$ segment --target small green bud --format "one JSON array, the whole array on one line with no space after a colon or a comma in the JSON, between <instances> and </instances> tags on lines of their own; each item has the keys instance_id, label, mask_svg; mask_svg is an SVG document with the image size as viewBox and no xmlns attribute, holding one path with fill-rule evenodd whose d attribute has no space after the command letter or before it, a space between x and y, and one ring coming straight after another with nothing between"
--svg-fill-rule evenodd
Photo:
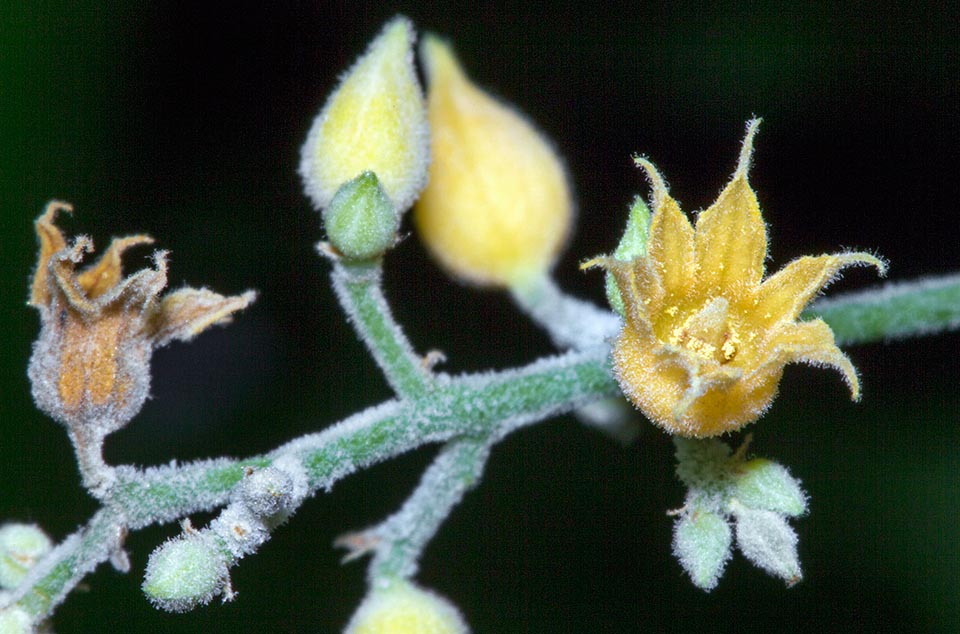
<instances>
[{"instance_id":1,"label":"small green bud","mask_svg":"<svg viewBox=\"0 0 960 634\"><path fill-rule=\"evenodd\" d=\"M798 540L796 534L781 515L771 511L751 509L738 504L733 509L736 520L736 533L738 546L745 556L756 565L770 574L784 579L789 587L802 580L802 576L796 548Z\"/></svg>"},{"instance_id":2,"label":"small green bud","mask_svg":"<svg viewBox=\"0 0 960 634\"><path fill-rule=\"evenodd\" d=\"M727 562L731 556L732 533L728 521L714 512L698 509L683 515L676 521L673 546L674 553L683 567L690 576L694 584L704 590L710 591L717 585Z\"/></svg>"},{"instance_id":3,"label":"small green bud","mask_svg":"<svg viewBox=\"0 0 960 634\"><path fill-rule=\"evenodd\" d=\"M52 549L52 543L45 533L37 526L25 524L8 524L0 527L0 588L12 589L17 587L35 563Z\"/></svg>"},{"instance_id":4,"label":"small green bud","mask_svg":"<svg viewBox=\"0 0 960 634\"><path fill-rule=\"evenodd\" d=\"M6 608L0 609L0 634L33 634L35 629L29 616L23 609L15 606L11 606Z\"/></svg>"},{"instance_id":5,"label":"small green bud","mask_svg":"<svg viewBox=\"0 0 960 634\"><path fill-rule=\"evenodd\" d=\"M292 509L294 484L289 475L274 467L266 467L255 470L244 478L238 485L234 499L240 502L252 513L263 520L280 519L285 518Z\"/></svg>"},{"instance_id":6,"label":"small green bud","mask_svg":"<svg viewBox=\"0 0 960 634\"><path fill-rule=\"evenodd\" d=\"M799 484L783 466L766 459L753 459L742 465L740 474L736 476L732 494L741 504L754 509L771 511L791 516L797 516L805 513L807 505L806 497Z\"/></svg>"},{"instance_id":7,"label":"small green bud","mask_svg":"<svg viewBox=\"0 0 960 634\"><path fill-rule=\"evenodd\" d=\"M650 221L650 211L641 197L636 196L629 211L626 229L613 255L614 260L626 262L646 255ZM609 271L605 277L605 286L607 298L611 308L622 316L626 315L622 299L613 276Z\"/></svg>"},{"instance_id":8,"label":"small green bud","mask_svg":"<svg viewBox=\"0 0 960 634\"><path fill-rule=\"evenodd\" d=\"M331 244L348 259L364 260L380 256L395 243L400 223L400 216L390 199L384 191L375 173L368 170L340 187L328 207L323 210L323 221Z\"/></svg>"},{"instance_id":9,"label":"small green bud","mask_svg":"<svg viewBox=\"0 0 960 634\"><path fill-rule=\"evenodd\" d=\"M228 559L207 533L194 532L182 535L168 541L155 550L149 558L142 587L146 595L156 607L171 612L186 612L201 604L206 604L225 589L229 588Z\"/></svg>"}]
</instances>

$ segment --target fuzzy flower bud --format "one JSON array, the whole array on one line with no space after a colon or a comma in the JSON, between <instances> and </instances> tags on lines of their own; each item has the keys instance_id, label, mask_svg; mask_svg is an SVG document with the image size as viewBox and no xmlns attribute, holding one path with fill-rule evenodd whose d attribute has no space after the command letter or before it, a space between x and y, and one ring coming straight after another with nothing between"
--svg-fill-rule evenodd
<instances>
[{"instance_id":1,"label":"fuzzy flower bud","mask_svg":"<svg viewBox=\"0 0 960 634\"><path fill-rule=\"evenodd\" d=\"M228 565L231 558L219 548L210 533L193 531L186 533L168 541L155 550L149 558L142 587L143 591L156 607L171 612L186 612L199 605L205 605L229 586Z\"/></svg>"},{"instance_id":2,"label":"fuzzy flower bud","mask_svg":"<svg viewBox=\"0 0 960 634\"><path fill-rule=\"evenodd\" d=\"M375 171L385 192L400 213L409 208L425 184L429 159L429 133L421 89L416 76L412 48L415 36L412 24L406 18L398 17L390 21L364 54L345 75L314 122L301 152L300 172L307 193L317 209L327 208L342 185L367 171Z\"/></svg>"},{"instance_id":3,"label":"fuzzy flower bud","mask_svg":"<svg viewBox=\"0 0 960 634\"><path fill-rule=\"evenodd\" d=\"M323 210L323 220L330 242L344 257L354 260L367 260L381 255L395 243L400 223L400 216L381 186L375 173L367 171L340 187L329 206Z\"/></svg>"},{"instance_id":4,"label":"fuzzy flower bud","mask_svg":"<svg viewBox=\"0 0 960 634\"><path fill-rule=\"evenodd\" d=\"M433 37L426 37L420 49L429 80L428 111L432 134L432 160L429 181L415 209L415 223L423 241L440 263L456 277L482 285L515 287L525 285L551 269L570 230L573 214L572 197L563 165L548 140L521 114L476 87L462 71L449 45Z\"/></svg>"},{"instance_id":5,"label":"fuzzy flower bud","mask_svg":"<svg viewBox=\"0 0 960 634\"><path fill-rule=\"evenodd\" d=\"M0 528L0 588L9 589L16 588L36 562L52 549L52 544L49 538L38 526L26 524L6 524Z\"/></svg>"},{"instance_id":6,"label":"fuzzy flower bud","mask_svg":"<svg viewBox=\"0 0 960 634\"><path fill-rule=\"evenodd\" d=\"M384 589L374 589L363 601L345 630L346 634L467 634L469 629L456 607L447 600L433 593L418 587L408 582L399 581Z\"/></svg>"}]
</instances>

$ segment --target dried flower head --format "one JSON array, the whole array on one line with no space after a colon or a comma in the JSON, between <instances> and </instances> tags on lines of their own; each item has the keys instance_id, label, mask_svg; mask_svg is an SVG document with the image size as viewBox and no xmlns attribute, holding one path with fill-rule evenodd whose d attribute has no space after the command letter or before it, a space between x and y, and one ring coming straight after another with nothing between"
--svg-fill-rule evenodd
<instances>
[{"instance_id":1,"label":"dried flower head","mask_svg":"<svg viewBox=\"0 0 960 634\"><path fill-rule=\"evenodd\" d=\"M797 321L801 311L845 266L870 264L884 274L886 264L869 253L855 252L797 258L773 276L763 279L767 244L766 230L755 195L747 180L753 138L760 120L750 121L735 174L713 205L698 215L695 229L668 192L662 178L650 161L637 158L637 163L647 171L653 190L653 213L647 253L626 263L599 257L583 266L601 265L612 272L625 307L624 324L613 350L614 373L628 398L652 420L670 432L689 437L708 437L737 429L757 419L773 401L785 364L799 362L836 368L844 375L854 400L859 399L859 383L852 362L836 347L831 329L823 320Z\"/></svg>"},{"instance_id":2,"label":"dried flower head","mask_svg":"<svg viewBox=\"0 0 960 634\"><path fill-rule=\"evenodd\" d=\"M57 212L73 210L70 205L53 200L34 224L40 241L39 261L33 278L29 304L40 310L41 330L31 358L28 372L34 397L40 409L68 427L86 476L85 460L97 463L103 437L125 425L140 409L149 392L149 362L153 350L173 340L187 340L213 324L228 322L233 313L249 305L256 298L253 291L229 298L205 289L187 288L159 297L167 283L166 252L160 250L153 255L154 266L123 278L121 256L130 247L154 242L150 236L138 235L115 239L100 260L80 271L75 270L86 253L93 251L93 241L82 235L69 244L55 223Z\"/></svg>"}]
</instances>

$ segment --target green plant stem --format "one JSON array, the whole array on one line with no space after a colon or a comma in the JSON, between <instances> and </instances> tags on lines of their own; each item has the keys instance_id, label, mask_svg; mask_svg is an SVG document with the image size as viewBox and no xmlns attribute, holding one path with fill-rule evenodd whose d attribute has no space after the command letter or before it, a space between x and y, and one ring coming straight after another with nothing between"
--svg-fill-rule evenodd
<instances>
[{"instance_id":1,"label":"green plant stem","mask_svg":"<svg viewBox=\"0 0 960 634\"><path fill-rule=\"evenodd\" d=\"M402 398L419 398L427 392L430 378L429 369L423 359L417 355L393 317L381 288L381 267L379 262L350 264L335 261L332 274L333 287L345 311L393 389Z\"/></svg>"},{"instance_id":2,"label":"green plant stem","mask_svg":"<svg viewBox=\"0 0 960 634\"><path fill-rule=\"evenodd\" d=\"M845 294L816 302L803 317L822 317L832 328L838 344L847 345L928 335L960 328L960 273L947 276L926 278L904 282L891 283L879 288Z\"/></svg>"},{"instance_id":3,"label":"green plant stem","mask_svg":"<svg viewBox=\"0 0 960 634\"><path fill-rule=\"evenodd\" d=\"M370 582L375 583L400 578L407 579L416 574L418 561L424 549L454 508L480 479L491 447L484 439L460 438L447 444L424 473L416 489L399 511L371 531L376 543L376 553L369 567Z\"/></svg>"},{"instance_id":4,"label":"green plant stem","mask_svg":"<svg viewBox=\"0 0 960 634\"><path fill-rule=\"evenodd\" d=\"M511 288L511 296L518 307L549 334L554 344L563 349L584 349L594 346L605 346L608 339L616 335L620 326L620 321L618 316L589 302L577 299L563 292L549 275L544 275L523 286Z\"/></svg>"},{"instance_id":5,"label":"green plant stem","mask_svg":"<svg viewBox=\"0 0 960 634\"><path fill-rule=\"evenodd\" d=\"M77 583L115 550L103 545L117 542L111 535L123 526L133 529L175 520L201 510L211 510L226 503L234 486L242 479L245 466L265 466L286 454L298 458L307 471L311 491L328 489L339 479L366 465L393 457L422 445L469 434L500 438L513 430L568 411L577 406L617 393L617 387L610 375L606 360L599 354L572 353L535 362L524 368L496 373L464 376L453 379L441 374L429 408L412 402L391 401L353 416L324 431L301 437L266 455L239 460L218 459L198 463L138 470L132 467L117 467L117 482L107 497L104 510L96 515L80 533L80 539L69 539L40 562L34 572L12 595L11 600L39 620L47 615Z\"/></svg>"}]
</instances>

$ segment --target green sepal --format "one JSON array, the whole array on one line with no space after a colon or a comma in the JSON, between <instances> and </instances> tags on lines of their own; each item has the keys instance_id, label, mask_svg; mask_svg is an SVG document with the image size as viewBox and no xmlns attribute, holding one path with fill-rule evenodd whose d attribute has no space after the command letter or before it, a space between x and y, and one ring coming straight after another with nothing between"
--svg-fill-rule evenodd
<instances>
[{"instance_id":1,"label":"green sepal","mask_svg":"<svg viewBox=\"0 0 960 634\"><path fill-rule=\"evenodd\" d=\"M368 171L341 186L322 214L325 228L330 242L347 260L367 260L380 256L395 243L400 224L400 217L394 205L383 189L375 173Z\"/></svg>"},{"instance_id":2,"label":"green sepal","mask_svg":"<svg viewBox=\"0 0 960 634\"><path fill-rule=\"evenodd\" d=\"M649 235L650 217L649 209L641 197L636 196L629 211L627 224L623 235L613 255L614 260L626 262L646 255ZM605 278L605 288L608 302L613 310L622 316L625 316L625 308L612 273L607 272Z\"/></svg>"}]
</instances>

